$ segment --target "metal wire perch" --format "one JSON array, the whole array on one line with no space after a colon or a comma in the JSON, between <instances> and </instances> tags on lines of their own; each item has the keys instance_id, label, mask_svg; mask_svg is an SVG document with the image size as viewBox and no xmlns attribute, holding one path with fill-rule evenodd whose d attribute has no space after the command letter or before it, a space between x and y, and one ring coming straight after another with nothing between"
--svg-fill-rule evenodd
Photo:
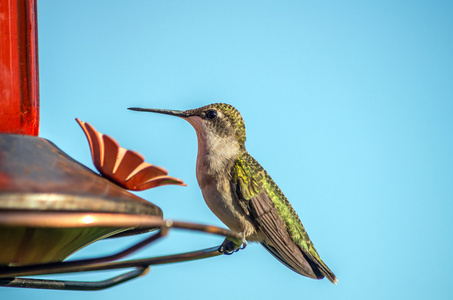
<instances>
[{"instance_id":1,"label":"metal wire perch","mask_svg":"<svg viewBox=\"0 0 453 300\"><path fill-rule=\"evenodd\" d=\"M66 290L99 290L108 288L138 277L147 273L152 265L156 265L187 261L195 260L217 256L223 254L220 250L220 246L216 246L196 251L189 252L164 256L118 261L127 256L167 235L171 229L175 228L203 232L237 239L241 239L241 234L222 228L213 226L167 220L156 222L154 218L149 218L148 227L159 227L159 230L141 241L117 253L97 258L31 265L0 267L0 286L11 287ZM28 278L22 278L19 276L25 276L55 274L105 270L125 269L134 268L133 270L105 280L91 282L81 281L66 281Z\"/></svg>"}]
</instances>

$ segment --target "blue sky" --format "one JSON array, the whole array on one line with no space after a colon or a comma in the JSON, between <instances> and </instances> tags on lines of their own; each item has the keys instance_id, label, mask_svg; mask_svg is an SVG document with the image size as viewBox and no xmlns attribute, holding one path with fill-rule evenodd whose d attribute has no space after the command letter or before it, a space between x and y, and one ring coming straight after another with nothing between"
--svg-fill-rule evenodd
<instances>
[{"instance_id":1,"label":"blue sky","mask_svg":"<svg viewBox=\"0 0 453 300\"><path fill-rule=\"evenodd\" d=\"M446 1L204 1L38 1L41 114L40 136L50 140L75 159L92 168L87 142L75 121L76 117L91 124L100 131L114 137L122 146L141 152L150 163L165 167L174 176L185 180L187 187L163 187L137 194L162 208L166 218L223 226L204 203L195 178L196 136L190 125L181 119L125 110L132 106L157 108L190 109L214 102L227 102L238 108L245 119L247 131L247 149L266 168L296 209L321 256L339 279L338 286L300 276L281 265L258 244L231 256L156 267L146 276L108 290L97 292L67 292L0 288L0 297L7 299L47 299L51 297L66 299L117 299L137 297L176 299L230 299L240 297L255 299L296 298L325 299L448 299L452 297L453 159L453 91L453 5ZM165 240L140 252L137 257L174 253L217 245L223 239L178 231ZM74 257L89 257L122 249L136 238L99 242L81 251ZM112 273L82 274L53 278L92 280L110 277Z\"/></svg>"}]
</instances>

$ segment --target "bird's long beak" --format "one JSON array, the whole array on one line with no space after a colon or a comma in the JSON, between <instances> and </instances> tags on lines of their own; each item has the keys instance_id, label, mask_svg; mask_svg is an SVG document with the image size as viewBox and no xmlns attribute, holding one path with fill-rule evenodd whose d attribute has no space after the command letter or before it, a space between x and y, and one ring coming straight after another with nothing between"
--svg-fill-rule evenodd
<instances>
[{"instance_id":1,"label":"bird's long beak","mask_svg":"<svg viewBox=\"0 0 453 300\"><path fill-rule=\"evenodd\" d=\"M140 108L132 107L127 109L137 111L150 112L164 114L185 118L189 117L189 114L185 111L172 110L162 109L143 108L142 108Z\"/></svg>"}]
</instances>

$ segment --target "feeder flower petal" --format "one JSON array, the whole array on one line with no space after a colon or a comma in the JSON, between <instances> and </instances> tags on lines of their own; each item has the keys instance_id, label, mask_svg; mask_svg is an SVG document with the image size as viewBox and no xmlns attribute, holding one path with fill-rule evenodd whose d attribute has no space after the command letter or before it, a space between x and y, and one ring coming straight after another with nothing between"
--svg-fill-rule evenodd
<instances>
[{"instance_id":1,"label":"feeder flower petal","mask_svg":"<svg viewBox=\"0 0 453 300\"><path fill-rule=\"evenodd\" d=\"M145 190L155 187L169 184L187 186L182 180L166 175L169 173L164 169L145 162L143 157L140 153L120 147L114 139L95 130L93 126L76 118L76 120L84 132L88 140L93 162L97 170L105 177L119 185L127 189L137 191Z\"/></svg>"}]
</instances>

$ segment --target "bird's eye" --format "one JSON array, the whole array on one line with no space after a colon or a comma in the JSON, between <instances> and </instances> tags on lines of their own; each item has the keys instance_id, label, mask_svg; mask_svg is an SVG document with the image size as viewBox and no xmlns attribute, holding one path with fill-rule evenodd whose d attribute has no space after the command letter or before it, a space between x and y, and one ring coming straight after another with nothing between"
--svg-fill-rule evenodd
<instances>
[{"instance_id":1,"label":"bird's eye","mask_svg":"<svg viewBox=\"0 0 453 300\"><path fill-rule=\"evenodd\" d=\"M206 118L209 119L213 119L217 116L217 112L214 110L208 110L205 115L206 115Z\"/></svg>"}]
</instances>

